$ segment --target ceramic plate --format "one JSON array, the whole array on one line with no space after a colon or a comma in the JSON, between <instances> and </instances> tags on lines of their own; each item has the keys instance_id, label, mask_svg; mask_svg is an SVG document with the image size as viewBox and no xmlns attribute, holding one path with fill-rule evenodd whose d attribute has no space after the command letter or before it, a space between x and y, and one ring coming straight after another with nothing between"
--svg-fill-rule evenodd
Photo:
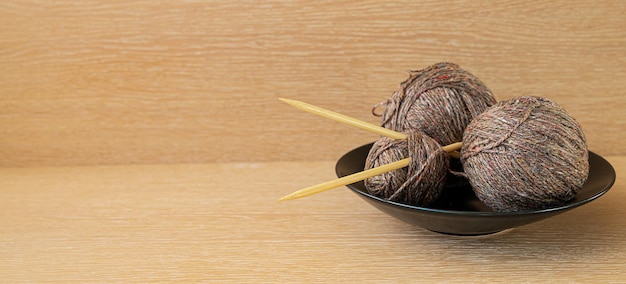
<instances>
[{"instance_id":1,"label":"ceramic plate","mask_svg":"<svg viewBox=\"0 0 626 284\"><path fill-rule=\"evenodd\" d=\"M365 188L363 182L358 182L347 186L354 192L366 201L383 212L408 223L416 225L432 231L449 234L462 235L474 235L489 234L535 222L567 211L587 203L601 196L610 189L616 178L615 170L606 160L593 152L589 152L590 173L587 181L574 199L562 206L535 211L513 212L495 212L482 204L474 194L469 184L466 180L451 175L437 204L430 207L417 207L389 201L370 195ZM365 161L372 144L366 144L347 153L339 159L336 165L336 172L338 177L349 175L363 170Z\"/></svg>"}]
</instances>

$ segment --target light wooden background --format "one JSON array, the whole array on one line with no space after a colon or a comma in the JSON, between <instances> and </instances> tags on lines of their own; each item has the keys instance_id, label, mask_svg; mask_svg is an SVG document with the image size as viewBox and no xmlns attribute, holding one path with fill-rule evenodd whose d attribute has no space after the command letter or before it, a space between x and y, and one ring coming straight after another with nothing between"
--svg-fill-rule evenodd
<instances>
[{"instance_id":1,"label":"light wooden background","mask_svg":"<svg viewBox=\"0 0 626 284\"><path fill-rule=\"evenodd\" d=\"M521 95L541 95L561 103L584 127L591 149L602 154L626 154L624 139L626 96L626 3L622 1L408 1L404 2L354 1L60 1L4 1L0 6L0 166L256 161L335 159L348 149L376 139L373 135L297 111L278 102L277 97L300 99L371 122L379 121L369 113L372 106L390 96L409 71L441 61L453 61L482 79L500 100Z\"/></svg>"},{"instance_id":2,"label":"light wooden background","mask_svg":"<svg viewBox=\"0 0 626 284\"><path fill-rule=\"evenodd\" d=\"M12 0L0 2L0 283L178 282L191 283L277 283L312 282L322 283L503 282L594 282L619 283L626 279L626 183L620 176L626 169L625 117L626 98L626 1L198 1L77 1ZM374 123L379 120L370 114L371 106L388 98L410 71L442 61L453 61L479 77L500 100L522 95L544 95L562 105L582 124L591 150L607 157L619 174L615 185L606 196L570 212L498 235L466 238L439 235L398 221L374 209L344 188L300 200L278 203L278 198L297 189L334 178L334 162L348 150L377 139L375 135L293 109L276 99L280 97L299 99Z\"/></svg>"}]
</instances>

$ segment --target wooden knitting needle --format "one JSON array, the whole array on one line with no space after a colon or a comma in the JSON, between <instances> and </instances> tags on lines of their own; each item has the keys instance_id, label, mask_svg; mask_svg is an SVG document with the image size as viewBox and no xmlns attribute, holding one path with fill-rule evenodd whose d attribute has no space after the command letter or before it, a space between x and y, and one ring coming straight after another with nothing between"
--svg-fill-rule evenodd
<instances>
[{"instance_id":1,"label":"wooden knitting needle","mask_svg":"<svg viewBox=\"0 0 626 284\"><path fill-rule=\"evenodd\" d=\"M305 197L326 191L337 187L346 185L367 179L367 178L382 174L387 172L405 167L409 165L410 159L406 158L401 160L385 165L360 172L343 177L316 185L302 189L280 198L279 201L283 201L296 199Z\"/></svg>"},{"instance_id":2,"label":"wooden knitting needle","mask_svg":"<svg viewBox=\"0 0 626 284\"><path fill-rule=\"evenodd\" d=\"M408 166L411 158L406 158L401 160L385 165L360 172L356 173L333 180L309 187L299 190L279 199L279 201L283 201L296 199L305 197L326 191L338 187L354 183L378 175ZM442 147L444 151L448 152L455 151L461 148L462 142L458 142Z\"/></svg>"},{"instance_id":3,"label":"wooden knitting needle","mask_svg":"<svg viewBox=\"0 0 626 284\"><path fill-rule=\"evenodd\" d=\"M407 139L407 136L403 133L395 131L373 124L356 119L348 116L325 109L300 101L282 98L278 99L301 110L314 114L318 115L343 123L350 125L375 133L394 139L401 139L399 140Z\"/></svg>"},{"instance_id":4,"label":"wooden knitting needle","mask_svg":"<svg viewBox=\"0 0 626 284\"><path fill-rule=\"evenodd\" d=\"M291 200L305 197L335 188L353 183L381 174L408 166L410 161L409 157L396 162L357 173L299 190L279 199L279 201ZM326 117L336 121L344 123L394 139L408 139L405 134L362 121L351 117L318 107L301 101L280 98L278 99L304 111ZM441 148L448 153L459 150L462 145L461 141Z\"/></svg>"},{"instance_id":5,"label":"wooden knitting needle","mask_svg":"<svg viewBox=\"0 0 626 284\"><path fill-rule=\"evenodd\" d=\"M328 118L332 120L354 126L389 138L401 140L407 139L406 134L363 121L329 110L316 106L301 101L289 99L280 98L278 99L292 106L304 111ZM450 156L457 158L460 157L459 153L453 151L449 152Z\"/></svg>"}]
</instances>

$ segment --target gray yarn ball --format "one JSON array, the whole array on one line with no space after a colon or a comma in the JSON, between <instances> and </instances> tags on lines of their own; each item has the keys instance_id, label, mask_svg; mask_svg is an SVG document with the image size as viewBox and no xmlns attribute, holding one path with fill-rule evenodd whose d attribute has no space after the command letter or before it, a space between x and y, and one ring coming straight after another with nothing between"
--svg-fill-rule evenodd
<instances>
[{"instance_id":1,"label":"gray yarn ball","mask_svg":"<svg viewBox=\"0 0 626 284\"><path fill-rule=\"evenodd\" d=\"M534 97L519 97L514 99L499 102L473 120L464 131L461 159L464 171L478 198L486 205L497 211L519 211L543 209L561 205L573 199L586 180L589 172L588 151L584 134L579 124L561 107L546 98Z\"/></svg>"},{"instance_id":2,"label":"gray yarn ball","mask_svg":"<svg viewBox=\"0 0 626 284\"><path fill-rule=\"evenodd\" d=\"M388 100L380 104L386 106L381 118L381 123L383 127L402 132L407 132L420 130L442 145L447 145L461 141L464 130L473 118L497 102L491 92L477 77L462 69L454 63L442 62L417 71L410 72L409 78L404 81Z\"/></svg>"},{"instance_id":3,"label":"gray yarn ball","mask_svg":"<svg viewBox=\"0 0 626 284\"><path fill-rule=\"evenodd\" d=\"M449 156L435 140L419 131L407 133L408 139L404 140L396 140L386 137L382 137L374 143L367 157L365 170L391 163L406 158L411 158L410 166L366 179L364 183L369 193L375 196L392 201L415 206L426 206L435 202L439 197L443 189L448 171Z\"/></svg>"}]
</instances>

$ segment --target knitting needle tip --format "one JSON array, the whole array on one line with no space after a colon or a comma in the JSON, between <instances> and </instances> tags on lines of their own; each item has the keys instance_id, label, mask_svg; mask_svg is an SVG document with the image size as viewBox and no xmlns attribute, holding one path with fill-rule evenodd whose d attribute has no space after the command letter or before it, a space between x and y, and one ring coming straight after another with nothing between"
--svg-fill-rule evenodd
<instances>
[{"instance_id":1,"label":"knitting needle tip","mask_svg":"<svg viewBox=\"0 0 626 284\"><path fill-rule=\"evenodd\" d=\"M405 139L408 137L403 133L402 133L360 120L332 111L313 105L301 101L289 99L280 98L278 99L294 107L307 112L328 118L332 120L350 125L356 127L394 139Z\"/></svg>"}]
</instances>

